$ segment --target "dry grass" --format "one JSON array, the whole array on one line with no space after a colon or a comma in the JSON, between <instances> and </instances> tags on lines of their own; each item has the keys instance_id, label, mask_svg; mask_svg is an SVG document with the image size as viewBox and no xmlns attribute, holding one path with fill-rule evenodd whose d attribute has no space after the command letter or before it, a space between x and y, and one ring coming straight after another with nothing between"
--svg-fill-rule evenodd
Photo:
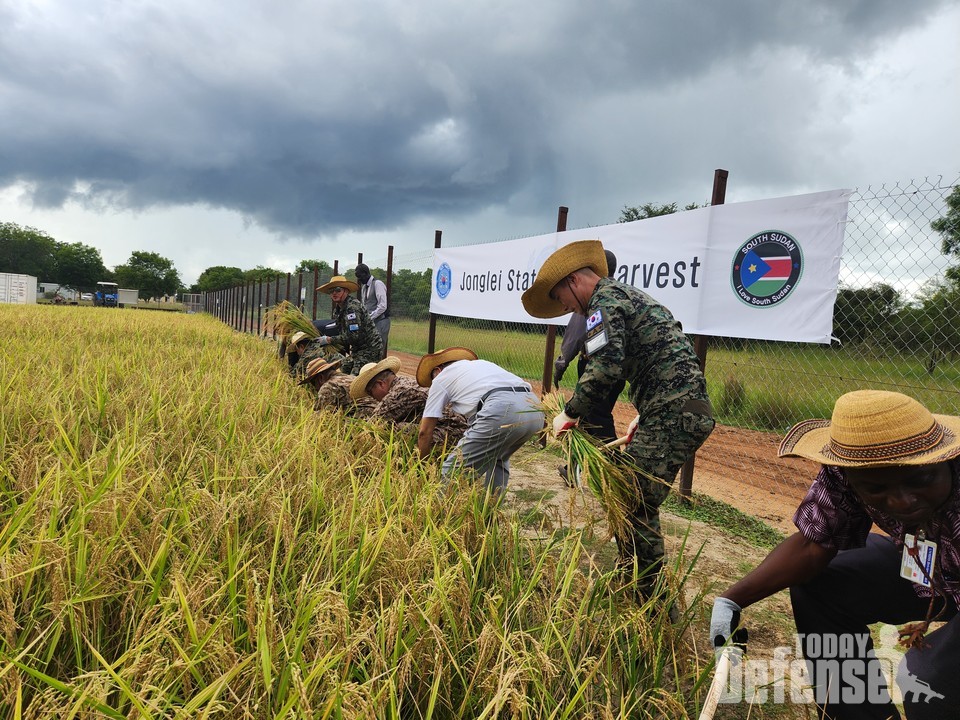
<instances>
[{"instance_id":1,"label":"dry grass","mask_svg":"<svg viewBox=\"0 0 960 720\"><path fill-rule=\"evenodd\" d=\"M473 485L442 485L436 469L365 423L311 411L310 397L291 383L270 342L233 332L209 317L75 309L68 328L55 308L1 306L3 412L0 416L0 705L6 717L147 718L305 718L684 717L695 708L692 688L702 676L678 626L672 626L659 611L610 592L610 576L581 569L584 548L575 533L543 541L523 538L520 523L496 510Z\"/></svg>"}]
</instances>

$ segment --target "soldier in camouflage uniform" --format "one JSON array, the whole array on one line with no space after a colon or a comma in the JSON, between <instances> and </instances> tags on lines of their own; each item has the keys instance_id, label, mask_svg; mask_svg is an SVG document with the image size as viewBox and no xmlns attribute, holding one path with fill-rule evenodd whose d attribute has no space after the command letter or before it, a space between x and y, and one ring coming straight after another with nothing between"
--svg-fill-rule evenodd
<instances>
[{"instance_id":1,"label":"soldier in camouflage uniform","mask_svg":"<svg viewBox=\"0 0 960 720\"><path fill-rule=\"evenodd\" d=\"M370 396L379 403L371 416L393 423L403 432L415 436L425 407L428 390L419 386L414 378L396 375L402 363L395 357L389 357L379 362L365 365L351 385L351 397L357 400ZM467 419L447 407L433 431L433 442L437 448L452 447L460 440L467 428Z\"/></svg>"},{"instance_id":2,"label":"soldier in camouflage uniform","mask_svg":"<svg viewBox=\"0 0 960 720\"><path fill-rule=\"evenodd\" d=\"M310 338L300 344L299 359L293 367L291 371L294 377L301 381L304 377L311 360L321 359L331 363L340 360L341 362L345 359L336 349L333 345L323 345L319 338Z\"/></svg>"},{"instance_id":3,"label":"soldier in camouflage uniform","mask_svg":"<svg viewBox=\"0 0 960 720\"><path fill-rule=\"evenodd\" d=\"M629 517L633 530L631 537L617 537L621 566L641 575L637 589L646 594L650 590L663 563L664 549L658 508L668 494L679 469L705 441L715 425L706 389L706 383L691 343L667 308L637 288L606 277L607 263L600 241L579 241L556 250L541 267L533 285L521 297L528 314L544 318L575 312L585 318L585 368L569 401L553 423L556 434L568 429L607 397L613 384L625 379L630 385L629 398L639 413L629 429L630 440L625 449L636 468L636 502Z\"/></svg>"},{"instance_id":4,"label":"soldier in camouflage uniform","mask_svg":"<svg viewBox=\"0 0 960 720\"><path fill-rule=\"evenodd\" d=\"M367 397L355 401L350 396L350 386L355 379L353 375L343 374L335 371L323 384L319 390L313 408L318 411L323 409L341 411L351 417L362 418L369 417L378 404L373 398Z\"/></svg>"},{"instance_id":5,"label":"soldier in camouflage uniform","mask_svg":"<svg viewBox=\"0 0 960 720\"><path fill-rule=\"evenodd\" d=\"M345 373L358 372L365 364L378 361L382 354L382 342L378 331L361 302L349 293L357 291L358 285L342 276L334 276L330 281L316 289L331 296L333 303L333 319L337 324L338 336L321 335L320 340L322 345L332 345L345 355L342 368Z\"/></svg>"}]
</instances>

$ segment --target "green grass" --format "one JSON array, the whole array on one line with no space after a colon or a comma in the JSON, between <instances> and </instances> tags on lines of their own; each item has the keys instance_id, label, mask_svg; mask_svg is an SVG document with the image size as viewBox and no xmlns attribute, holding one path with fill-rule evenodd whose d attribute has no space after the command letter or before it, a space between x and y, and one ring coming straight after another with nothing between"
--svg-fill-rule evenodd
<instances>
[{"instance_id":1,"label":"green grass","mask_svg":"<svg viewBox=\"0 0 960 720\"><path fill-rule=\"evenodd\" d=\"M693 493L691 500L687 501L674 494L669 495L662 507L666 511L684 518L700 521L719 528L758 547L765 548L773 548L785 538L781 532L727 504L700 493Z\"/></svg>"}]
</instances>

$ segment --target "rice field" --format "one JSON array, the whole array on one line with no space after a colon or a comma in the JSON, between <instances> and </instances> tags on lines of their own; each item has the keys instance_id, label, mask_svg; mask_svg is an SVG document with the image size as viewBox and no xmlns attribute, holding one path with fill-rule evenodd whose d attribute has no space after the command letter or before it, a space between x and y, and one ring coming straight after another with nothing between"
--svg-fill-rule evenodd
<instances>
[{"instance_id":1,"label":"rice field","mask_svg":"<svg viewBox=\"0 0 960 720\"><path fill-rule=\"evenodd\" d=\"M595 564L576 531L535 539L467 481L441 484L436 461L421 461L383 428L312 410L311 397L290 380L272 342L234 332L209 316L0 304L2 414L0 418L0 710L10 718L681 718L693 715L712 653L696 647L688 628L694 609L672 626L659 607L637 603L608 570ZM669 593L680 593L689 560L680 557L669 579Z\"/></svg>"}]
</instances>

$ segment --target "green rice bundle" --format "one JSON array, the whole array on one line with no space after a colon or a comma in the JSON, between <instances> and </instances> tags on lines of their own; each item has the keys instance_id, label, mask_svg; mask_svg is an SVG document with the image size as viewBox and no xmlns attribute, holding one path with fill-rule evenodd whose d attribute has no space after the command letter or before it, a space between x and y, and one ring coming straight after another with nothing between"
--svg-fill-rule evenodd
<instances>
[{"instance_id":1,"label":"green rice bundle","mask_svg":"<svg viewBox=\"0 0 960 720\"><path fill-rule=\"evenodd\" d=\"M312 338L319 337L319 331L313 324L311 319L306 315L295 305L285 299L268 310L265 315L267 324L275 329L277 333L285 337L289 337L297 332L302 332Z\"/></svg>"},{"instance_id":2,"label":"green rice bundle","mask_svg":"<svg viewBox=\"0 0 960 720\"><path fill-rule=\"evenodd\" d=\"M634 479L635 473L642 472L630 461L630 457L616 448L607 447L598 438L575 426L556 438L566 457L568 477L579 485L585 483L604 507L611 532L619 537L629 533L629 510L635 506L637 491ZM566 399L557 391L544 397L542 403L545 413L553 417L563 411Z\"/></svg>"}]
</instances>

